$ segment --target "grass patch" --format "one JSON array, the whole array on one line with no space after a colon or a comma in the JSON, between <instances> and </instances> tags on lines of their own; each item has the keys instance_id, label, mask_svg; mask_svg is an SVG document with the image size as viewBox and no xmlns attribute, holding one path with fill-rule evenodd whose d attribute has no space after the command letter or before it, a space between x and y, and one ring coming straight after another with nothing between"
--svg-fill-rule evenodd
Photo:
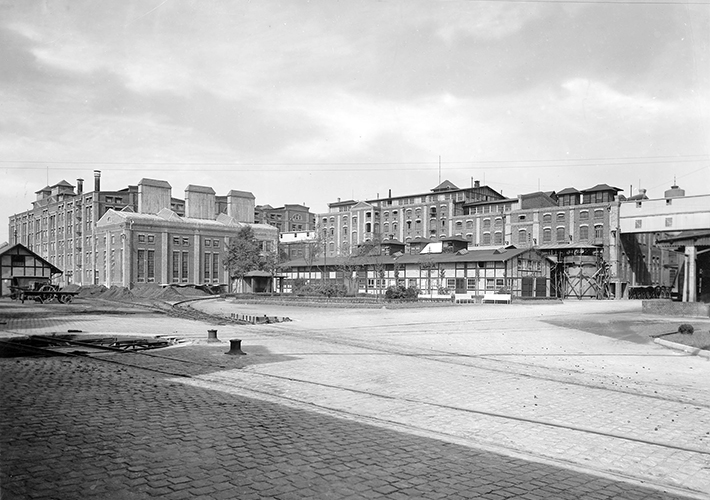
<instances>
[{"instance_id":1,"label":"grass patch","mask_svg":"<svg viewBox=\"0 0 710 500\"><path fill-rule=\"evenodd\" d=\"M706 350L710 350L710 331L701 331L697 330L692 333L677 333L679 332L663 335L661 339L695 348Z\"/></svg>"}]
</instances>

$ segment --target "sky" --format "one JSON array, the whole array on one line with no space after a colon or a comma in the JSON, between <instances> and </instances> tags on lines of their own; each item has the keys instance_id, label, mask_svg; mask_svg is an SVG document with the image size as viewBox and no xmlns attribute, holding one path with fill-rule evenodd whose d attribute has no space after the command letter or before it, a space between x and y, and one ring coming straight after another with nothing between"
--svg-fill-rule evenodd
<instances>
[{"instance_id":1,"label":"sky","mask_svg":"<svg viewBox=\"0 0 710 500\"><path fill-rule=\"evenodd\" d=\"M0 242L8 240L7 216L29 209L38 189L66 180L86 179L85 189L93 187L93 170L101 170L103 190L119 190L147 178L169 181L175 197L183 197L187 185L212 186L219 196L233 189L253 192L259 205L304 204L317 214L339 199L367 199L427 192L446 179L463 188L478 180L509 197L541 190L584 189L603 183L623 189L627 197L643 187L653 199L676 182L690 195L710 193L710 0L581 1L531 0L504 1L456 0L313 0L204 1L170 0L0 0L0 218Z\"/></svg>"}]
</instances>

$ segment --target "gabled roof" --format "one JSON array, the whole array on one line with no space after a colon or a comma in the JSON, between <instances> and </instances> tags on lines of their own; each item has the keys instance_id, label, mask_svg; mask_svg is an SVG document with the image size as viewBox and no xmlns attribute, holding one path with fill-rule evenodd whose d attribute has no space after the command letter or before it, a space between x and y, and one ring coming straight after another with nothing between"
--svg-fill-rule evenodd
<instances>
[{"instance_id":1,"label":"gabled roof","mask_svg":"<svg viewBox=\"0 0 710 500\"><path fill-rule=\"evenodd\" d=\"M65 180L63 180L51 187L60 187L58 186L65 187L74 188L74 186L69 183Z\"/></svg>"},{"instance_id":2,"label":"gabled roof","mask_svg":"<svg viewBox=\"0 0 710 500\"><path fill-rule=\"evenodd\" d=\"M448 180L445 180L440 184L436 187L431 190L431 191L435 192L444 191L454 190L458 190L459 188Z\"/></svg>"},{"instance_id":3,"label":"gabled roof","mask_svg":"<svg viewBox=\"0 0 710 500\"><path fill-rule=\"evenodd\" d=\"M422 243L424 244L429 243L432 241L429 239L425 238L421 236L417 236L408 241L409 244L417 244Z\"/></svg>"},{"instance_id":4,"label":"gabled roof","mask_svg":"<svg viewBox=\"0 0 710 500\"><path fill-rule=\"evenodd\" d=\"M600 184L588 189L582 190L582 193L596 192L603 191L612 191L616 192L623 191L623 189L618 188L610 186L606 184Z\"/></svg>"},{"instance_id":5,"label":"gabled roof","mask_svg":"<svg viewBox=\"0 0 710 500\"><path fill-rule=\"evenodd\" d=\"M234 190L230 190L227 196L232 197L239 197L244 198L255 199L255 196L250 192L246 191Z\"/></svg>"},{"instance_id":6,"label":"gabled roof","mask_svg":"<svg viewBox=\"0 0 710 500\"><path fill-rule=\"evenodd\" d=\"M171 185L167 181L147 178L144 178L139 181L138 186L143 185L162 188L166 188L171 189Z\"/></svg>"},{"instance_id":7,"label":"gabled roof","mask_svg":"<svg viewBox=\"0 0 710 500\"><path fill-rule=\"evenodd\" d=\"M449 237L442 238L441 241L447 242L451 241L452 242L461 242L468 243L469 240L461 236L447 236Z\"/></svg>"},{"instance_id":8,"label":"gabled roof","mask_svg":"<svg viewBox=\"0 0 710 500\"><path fill-rule=\"evenodd\" d=\"M578 194L581 192L573 187L569 187L557 192L557 196L572 194Z\"/></svg>"},{"instance_id":9,"label":"gabled roof","mask_svg":"<svg viewBox=\"0 0 710 500\"><path fill-rule=\"evenodd\" d=\"M51 192L51 187L47 185L43 188L37 191L35 191L35 194L38 194L44 192Z\"/></svg>"},{"instance_id":10,"label":"gabled roof","mask_svg":"<svg viewBox=\"0 0 710 500\"><path fill-rule=\"evenodd\" d=\"M362 201L358 201L352 208L352 210L359 209L366 209L373 208L373 205L369 203Z\"/></svg>"},{"instance_id":11,"label":"gabled roof","mask_svg":"<svg viewBox=\"0 0 710 500\"><path fill-rule=\"evenodd\" d=\"M0 246L0 255L30 255L41 262L50 269L51 274L63 274L63 271L50 262L20 243L17 243L13 245Z\"/></svg>"},{"instance_id":12,"label":"gabled roof","mask_svg":"<svg viewBox=\"0 0 710 500\"><path fill-rule=\"evenodd\" d=\"M189 184L185 189L186 192L194 192L208 194L216 194L213 188L212 187L195 185Z\"/></svg>"}]
</instances>

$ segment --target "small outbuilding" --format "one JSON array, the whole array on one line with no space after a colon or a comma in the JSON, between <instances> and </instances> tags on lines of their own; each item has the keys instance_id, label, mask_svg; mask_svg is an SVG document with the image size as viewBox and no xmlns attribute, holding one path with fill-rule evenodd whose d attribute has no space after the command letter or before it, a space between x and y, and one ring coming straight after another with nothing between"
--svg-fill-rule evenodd
<instances>
[{"instance_id":1,"label":"small outbuilding","mask_svg":"<svg viewBox=\"0 0 710 500\"><path fill-rule=\"evenodd\" d=\"M10 297L12 286L32 287L33 282L50 283L54 277L64 273L60 269L20 243L12 245L7 245L0 247L0 297Z\"/></svg>"}]
</instances>

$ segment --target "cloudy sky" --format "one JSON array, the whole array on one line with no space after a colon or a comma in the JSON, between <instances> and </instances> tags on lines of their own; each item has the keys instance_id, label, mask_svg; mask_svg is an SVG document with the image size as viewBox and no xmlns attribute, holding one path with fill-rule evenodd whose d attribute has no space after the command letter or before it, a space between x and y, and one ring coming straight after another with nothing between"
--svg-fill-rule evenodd
<instances>
[{"instance_id":1,"label":"cloudy sky","mask_svg":"<svg viewBox=\"0 0 710 500\"><path fill-rule=\"evenodd\" d=\"M121 189L145 177L168 180L178 198L188 184L212 186L219 195L234 189L253 191L259 204L303 203L320 213L336 198L363 199L427 191L446 178L463 188L475 178L508 196L539 190L584 189L603 182L628 191L646 187L651 198L661 196L675 179L690 195L710 192L710 5L708 1L604 1L314 0L203 1L171 0L0 0L0 167L4 173L0 189L0 241L7 240L7 215L28 209L38 189L65 179L74 185L80 176L92 187L93 169L101 169L103 189Z\"/></svg>"}]
</instances>

